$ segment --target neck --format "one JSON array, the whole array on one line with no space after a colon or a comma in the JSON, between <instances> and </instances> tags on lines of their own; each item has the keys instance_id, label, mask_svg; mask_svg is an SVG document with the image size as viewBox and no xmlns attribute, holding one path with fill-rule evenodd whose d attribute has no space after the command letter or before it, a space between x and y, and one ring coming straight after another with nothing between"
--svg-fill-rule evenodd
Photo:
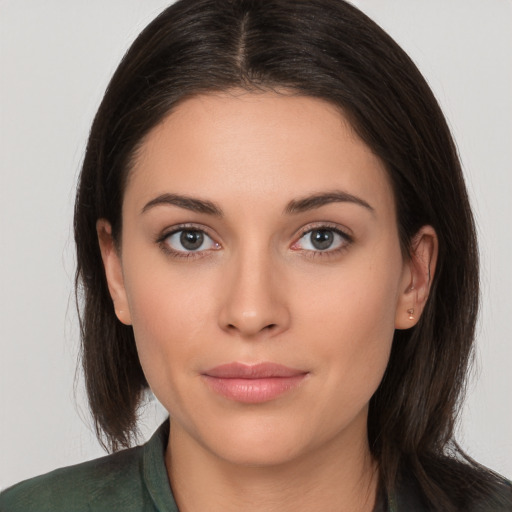
<instances>
[{"instance_id":1,"label":"neck","mask_svg":"<svg viewBox=\"0 0 512 512\"><path fill-rule=\"evenodd\" d=\"M371 512L375 505L378 483L378 470L369 450L365 429L359 439L334 439L292 460L270 466L251 466L234 464L207 450L171 421L170 437L166 457L166 464L174 496L181 512L198 512L206 510L210 512L227 512L243 510L249 512L298 512L316 510L335 510L339 512Z\"/></svg>"}]
</instances>

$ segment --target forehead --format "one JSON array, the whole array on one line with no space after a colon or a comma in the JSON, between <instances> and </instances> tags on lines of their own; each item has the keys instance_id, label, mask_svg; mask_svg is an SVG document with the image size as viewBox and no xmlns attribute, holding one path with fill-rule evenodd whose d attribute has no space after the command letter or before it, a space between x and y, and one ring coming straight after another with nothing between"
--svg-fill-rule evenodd
<instances>
[{"instance_id":1,"label":"forehead","mask_svg":"<svg viewBox=\"0 0 512 512\"><path fill-rule=\"evenodd\" d=\"M336 106L319 99L298 95L234 91L229 93L200 95L184 101L147 135L138 152L127 183L125 200L142 204L163 193L193 194L221 201L229 201L235 197L253 202L259 200L262 206L282 204L294 198L320 191L340 189L350 193L371 198L374 203L393 204L392 192L384 165L356 134L347 120Z\"/></svg>"}]
</instances>

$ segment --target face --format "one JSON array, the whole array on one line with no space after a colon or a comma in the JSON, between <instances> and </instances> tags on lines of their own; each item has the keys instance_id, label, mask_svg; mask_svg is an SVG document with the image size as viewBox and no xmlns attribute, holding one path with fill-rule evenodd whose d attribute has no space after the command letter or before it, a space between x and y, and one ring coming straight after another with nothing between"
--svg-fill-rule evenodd
<instances>
[{"instance_id":1,"label":"face","mask_svg":"<svg viewBox=\"0 0 512 512\"><path fill-rule=\"evenodd\" d=\"M151 389L171 415L171 430L186 442L226 461L249 465L280 464L327 447L365 443L368 402L381 381L389 356L394 330L414 324L406 310L414 306L414 265L403 259L398 237L393 194L384 167L334 107L318 99L271 93L236 93L199 96L184 102L147 136L129 176L124 198L121 252L117 253L109 239L107 222L98 222L100 241L110 289L120 321L133 325L140 360Z\"/></svg>"}]
</instances>

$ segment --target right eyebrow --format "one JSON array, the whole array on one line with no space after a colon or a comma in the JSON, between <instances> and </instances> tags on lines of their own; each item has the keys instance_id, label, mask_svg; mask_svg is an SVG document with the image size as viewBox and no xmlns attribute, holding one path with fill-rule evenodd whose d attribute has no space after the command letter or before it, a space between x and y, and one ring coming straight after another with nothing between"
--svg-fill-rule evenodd
<instances>
[{"instance_id":1,"label":"right eyebrow","mask_svg":"<svg viewBox=\"0 0 512 512\"><path fill-rule=\"evenodd\" d=\"M151 200L142 208L141 213L142 214L155 207L161 205L170 205L175 206L199 213L209 214L218 217L222 217L223 213L219 206L210 201L182 195L165 193Z\"/></svg>"}]
</instances>

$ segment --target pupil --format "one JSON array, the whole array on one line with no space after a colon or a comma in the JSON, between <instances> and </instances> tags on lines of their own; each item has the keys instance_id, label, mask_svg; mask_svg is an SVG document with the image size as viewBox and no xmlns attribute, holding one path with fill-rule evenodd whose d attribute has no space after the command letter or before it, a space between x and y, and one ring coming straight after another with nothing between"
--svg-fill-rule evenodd
<instances>
[{"instance_id":1,"label":"pupil","mask_svg":"<svg viewBox=\"0 0 512 512\"><path fill-rule=\"evenodd\" d=\"M323 250L328 249L332 245L334 236L332 231L326 230L314 230L311 234L311 240L312 244L316 249Z\"/></svg>"},{"instance_id":2,"label":"pupil","mask_svg":"<svg viewBox=\"0 0 512 512\"><path fill-rule=\"evenodd\" d=\"M197 250L202 244L204 239L204 235L199 231L183 231L180 237L180 241L183 247L188 250Z\"/></svg>"}]
</instances>

